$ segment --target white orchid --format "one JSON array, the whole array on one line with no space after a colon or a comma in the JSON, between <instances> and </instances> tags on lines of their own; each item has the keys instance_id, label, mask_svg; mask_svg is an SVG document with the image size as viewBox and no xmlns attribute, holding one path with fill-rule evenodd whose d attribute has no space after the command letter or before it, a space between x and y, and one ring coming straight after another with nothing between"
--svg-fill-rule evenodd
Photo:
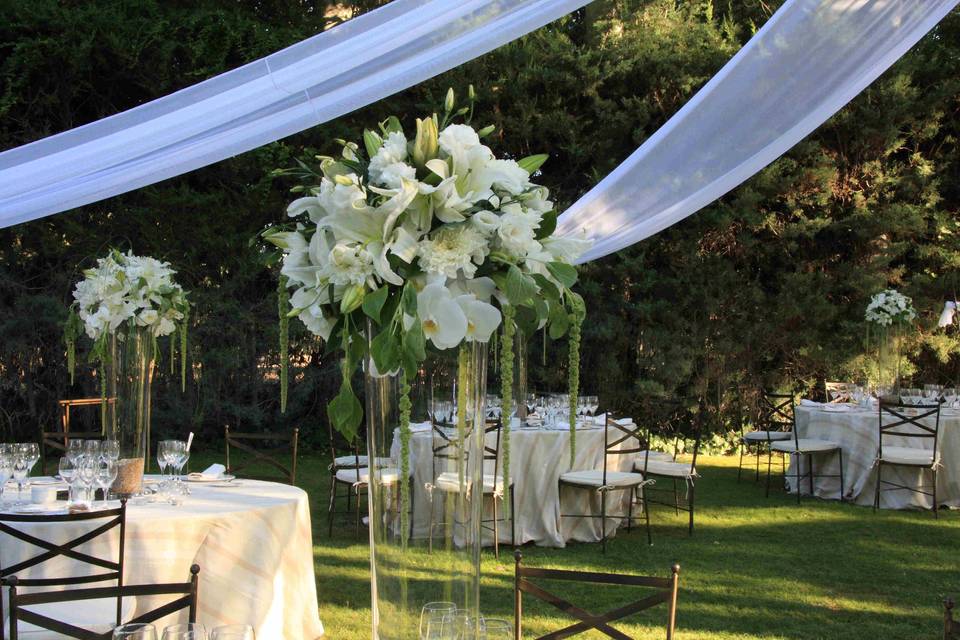
<instances>
[{"instance_id":1,"label":"white orchid","mask_svg":"<svg viewBox=\"0 0 960 640\"><path fill-rule=\"evenodd\" d=\"M502 317L500 311L490 304L486 302L478 300L476 296L472 294L457 296L456 301L467 320L467 325L465 337L466 341L487 342L500 324Z\"/></svg>"},{"instance_id":2,"label":"white orchid","mask_svg":"<svg viewBox=\"0 0 960 640\"><path fill-rule=\"evenodd\" d=\"M438 349L448 349L459 345L465 338L468 327L467 318L458 302L454 299L450 291L443 285L437 283L426 286L417 296L417 303L418 315L425 337L433 343Z\"/></svg>"}]
</instances>

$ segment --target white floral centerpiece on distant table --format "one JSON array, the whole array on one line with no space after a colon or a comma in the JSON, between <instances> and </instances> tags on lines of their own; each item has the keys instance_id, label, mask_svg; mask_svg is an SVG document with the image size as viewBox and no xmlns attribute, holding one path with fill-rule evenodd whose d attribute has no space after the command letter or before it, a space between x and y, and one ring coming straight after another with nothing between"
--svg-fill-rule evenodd
<instances>
[{"instance_id":1,"label":"white floral centerpiece on distant table","mask_svg":"<svg viewBox=\"0 0 960 640\"><path fill-rule=\"evenodd\" d=\"M548 156L534 155L518 160L497 157L483 141L495 131L492 125L476 131L469 123L475 97L471 86L467 105L457 110L453 90L447 94L442 117L435 114L416 120L415 131L406 131L395 116L364 132L361 144L339 140L339 157L319 157L319 172L302 162L299 168L275 173L295 176L303 183L293 191L305 194L291 203L286 211L293 222L269 228L263 236L282 250L280 317L298 317L312 333L343 348L344 361L341 391L327 409L333 426L348 436L355 434L363 416L360 404L350 385L351 376L367 353L364 331L369 319L375 332L369 354L378 372L399 372L401 388L407 391L430 342L436 349L451 349L472 341L487 342L502 323L510 336L517 325L533 330L551 323L554 338L569 331L577 336L584 313L582 299L570 289L578 279L574 262L590 244L583 239L554 237L557 214L547 188L530 180ZM504 380L503 415L510 415L512 400ZM409 408L401 418L401 434L408 434ZM286 341L281 337L281 358L285 366ZM513 340L502 340L508 355ZM576 383L576 367L571 368L572 383ZM579 342L571 352L579 355ZM281 370L282 387L287 377Z\"/></svg>"},{"instance_id":2,"label":"white floral centerpiece on distant table","mask_svg":"<svg viewBox=\"0 0 960 640\"><path fill-rule=\"evenodd\" d=\"M876 342L877 358L876 384L894 390L899 389L901 354L901 342L904 331L917 316L912 299L893 289L887 289L872 296L865 312L865 318L868 324L868 342Z\"/></svg>"},{"instance_id":3,"label":"white floral centerpiece on distant table","mask_svg":"<svg viewBox=\"0 0 960 640\"><path fill-rule=\"evenodd\" d=\"M906 324L915 319L917 315L910 298L893 289L889 289L873 295L865 311L865 320L883 327L887 327L897 324Z\"/></svg>"}]
</instances>

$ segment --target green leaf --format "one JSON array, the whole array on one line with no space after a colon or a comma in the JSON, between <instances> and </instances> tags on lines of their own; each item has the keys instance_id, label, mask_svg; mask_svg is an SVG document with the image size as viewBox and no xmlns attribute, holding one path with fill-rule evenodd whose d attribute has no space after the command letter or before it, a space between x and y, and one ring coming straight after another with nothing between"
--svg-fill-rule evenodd
<instances>
[{"instance_id":1,"label":"green leaf","mask_svg":"<svg viewBox=\"0 0 960 640\"><path fill-rule=\"evenodd\" d=\"M544 297L551 301L555 301L559 302L560 296L560 292L554 283L541 274L533 274L531 276L539 287L539 296Z\"/></svg>"},{"instance_id":2,"label":"green leaf","mask_svg":"<svg viewBox=\"0 0 960 640\"><path fill-rule=\"evenodd\" d=\"M533 310L535 311L538 321L544 320L548 320L550 307L546 299L541 296L533 296Z\"/></svg>"},{"instance_id":3,"label":"green leaf","mask_svg":"<svg viewBox=\"0 0 960 640\"><path fill-rule=\"evenodd\" d=\"M381 324L381 311L387 299L389 292L388 286L384 285L375 291L365 296L362 305L363 312L377 324Z\"/></svg>"},{"instance_id":4,"label":"green leaf","mask_svg":"<svg viewBox=\"0 0 960 640\"><path fill-rule=\"evenodd\" d=\"M511 304L515 306L521 306L537 293L537 289L535 281L530 277L526 275L515 265L511 265L507 274L505 292Z\"/></svg>"},{"instance_id":5,"label":"green leaf","mask_svg":"<svg viewBox=\"0 0 960 640\"><path fill-rule=\"evenodd\" d=\"M529 173L532 174L540 168L546 161L550 157L546 154L535 154L537 155L528 156L522 159L518 162L519 166Z\"/></svg>"},{"instance_id":6,"label":"green leaf","mask_svg":"<svg viewBox=\"0 0 960 640\"><path fill-rule=\"evenodd\" d=\"M553 234L556 229L558 214L556 211L550 211L542 215L540 225L536 233L536 239L540 240L548 237Z\"/></svg>"},{"instance_id":7,"label":"green leaf","mask_svg":"<svg viewBox=\"0 0 960 640\"><path fill-rule=\"evenodd\" d=\"M565 335L569 328L569 318L565 308L561 305L555 304L550 309L548 333L551 339L557 340Z\"/></svg>"},{"instance_id":8,"label":"green leaf","mask_svg":"<svg viewBox=\"0 0 960 640\"><path fill-rule=\"evenodd\" d=\"M363 133L363 139L368 158L372 159L376 154L382 145L383 143L382 138L375 132L366 128Z\"/></svg>"},{"instance_id":9,"label":"green leaf","mask_svg":"<svg viewBox=\"0 0 960 640\"><path fill-rule=\"evenodd\" d=\"M569 289L576 283L578 276L577 269L571 265L559 262L551 262L547 264L547 268L551 275L559 282Z\"/></svg>"},{"instance_id":10,"label":"green leaf","mask_svg":"<svg viewBox=\"0 0 960 640\"><path fill-rule=\"evenodd\" d=\"M539 327L539 323L536 312L532 308L524 306L516 309L515 320L518 329L528 336L533 336Z\"/></svg>"},{"instance_id":11,"label":"green leaf","mask_svg":"<svg viewBox=\"0 0 960 640\"><path fill-rule=\"evenodd\" d=\"M371 356L377 368L380 373L386 373L392 371L400 366L401 354L401 348L400 341L391 331L383 330L372 341L370 346Z\"/></svg>"},{"instance_id":12,"label":"green leaf","mask_svg":"<svg viewBox=\"0 0 960 640\"><path fill-rule=\"evenodd\" d=\"M389 116L386 120L380 123L381 130L383 131L384 135L394 132L403 133L403 129L399 119L395 116Z\"/></svg>"},{"instance_id":13,"label":"green leaf","mask_svg":"<svg viewBox=\"0 0 960 640\"><path fill-rule=\"evenodd\" d=\"M408 330L404 332L402 340L404 351L409 352L412 357L418 362L422 361L426 359L426 339L420 322L414 322L413 326Z\"/></svg>"},{"instance_id":14,"label":"green leaf","mask_svg":"<svg viewBox=\"0 0 960 640\"><path fill-rule=\"evenodd\" d=\"M342 382L338 395L328 404L327 409L328 418L335 429L343 435L349 441L353 441L357 434L363 418L363 411L359 401L354 393L347 376Z\"/></svg>"},{"instance_id":15,"label":"green leaf","mask_svg":"<svg viewBox=\"0 0 960 640\"><path fill-rule=\"evenodd\" d=\"M404 313L412 317L416 317L417 313L417 298L415 288L411 285L408 284L404 286L401 303Z\"/></svg>"}]
</instances>

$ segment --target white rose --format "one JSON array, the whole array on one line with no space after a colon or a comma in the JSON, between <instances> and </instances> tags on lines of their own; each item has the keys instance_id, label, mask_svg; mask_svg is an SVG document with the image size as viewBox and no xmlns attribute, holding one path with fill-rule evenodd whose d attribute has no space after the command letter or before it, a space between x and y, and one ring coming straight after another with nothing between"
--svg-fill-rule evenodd
<instances>
[{"instance_id":1,"label":"white rose","mask_svg":"<svg viewBox=\"0 0 960 640\"><path fill-rule=\"evenodd\" d=\"M500 216L490 211L482 210L475 213L470 219L470 224L479 231L488 237L497 231L500 225Z\"/></svg>"},{"instance_id":2,"label":"white rose","mask_svg":"<svg viewBox=\"0 0 960 640\"><path fill-rule=\"evenodd\" d=\"M502 246L507 252L517 256L524 256L535 241L535 231L539 226L539 217L528 213L522 213L510 210L500 217L500 224L497 232ZM503 209L507 211L507 206Z\"/></svg>"}]
</instances>

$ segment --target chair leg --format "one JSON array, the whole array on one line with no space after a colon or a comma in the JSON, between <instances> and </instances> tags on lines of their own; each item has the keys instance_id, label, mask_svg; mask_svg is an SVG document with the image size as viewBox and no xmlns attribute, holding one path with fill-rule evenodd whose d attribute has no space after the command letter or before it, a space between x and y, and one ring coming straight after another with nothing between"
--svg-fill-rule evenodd
<instances>
[{"instance_id":1,"label":"chair leg","mask_svg":"<svg viewBox=\"0 0 960 640\"><path fill-rule=\"evenodd\" d=\"M634 495L631 495L628 504L628 515L626 528L628 533L630 533L632 528L632 521L633 501ZM630 493L633 494L633 492Z\"/></svg>"},{"instance_id":2,"label":"chair leg","mask_svg":"<svg viewBox=\"0 0 960 640\"><path fill-rule=\"evenodd\" d=\"M675 515L678 516L680 511L679 506L679 498L677 486L677 479L673 477L673 488L675 508Z\"/></svg>"},{"instance_id":3,"label":"chair leg","mask_svg":"<svg viewBox=\"0 0 960 640\"><path fill-rule=\"evenodd\" d=\"M336 487L337 483L334 475L331 479L330 494L328 508L328 537L332 537L333 523L333 518L335 509L336 491Z\"/></svg>"},{"instance_id":4,"label":"chair leg","mask_svg":"<svg viewBox=\"0 0 960 640\"><path fill-rule=\"evenodd\" d=\"M931 469L933 480L933 489L932 494L933 504L932 506L936 520L938 518L937 489L937 471L935 467Z\"/></svg>"},{"instance_id":5,"label":"chair leg","mask_svg":"<svg viewBox=\"0 0 960 640\"><path fill-rule=\"evenodd\" d=\"M765 496L769 498L770 490L770 484L772 468L772 449L768 447L768 461L767 470L766 487L766 491ZM759 459L760 451L758 447L758 465L759 463Z\"/></svg>"},{"instance_id":6,"label":"chair leg","mask_svg":"<svg viewBox=\"0 0 960 640\"><path fill-rule=\"evenodd\" d=\"M688 486L689 497L688 500L689 518L688 535L692 536L694 525L695 492L695 485L692 481Z\"/></svg>"},{"instance_id":7,"label":"chair leg","mask_svg":"<svg viewBox=\"0 0 960 640\"><path fill-rule=\"evenodd\" d=\"M755 482L758 482L760 478L760 460L762 453L762 446L759 442L757 445L756 466L755 478Z\"/></svg>"},{"instance_id":8,"label":"chair leg","mask_svg":"<svg viewBox=\"0 0 960 640\"><path fill-rule=\"evenodd\" d=\"M814 496L814 456L811 454L807 456L808 460L809 478L809 485L811 497Z\"/></svg>"},{"instance_id":9,"label":"chair leg","mask_svg":"<svg viewBox=\"0 0 960 640\"><path fill-rule=\"evenodd\" d=\"M516 529L515 525L516 521L516 515L514 495L514 488L511 484L509 488L510 498L510 515L511 537L511 546L515 548L516 546Z\"/></svg>"},{"instance_id":10,"label":"chair leg","mask_svg":"<svg viewBox=\"0 0 960 640\"><path fill-rule=\"evenodd\" d=\"M646 496L645 488L641 486L641 496L642 500L641 505L643 509L645 517L645 525L648 542L648 546L652 546L652 538L650 524L650 511Z\"/></svg>"},{"instance_id":11,"label":"chair leg","mask_svg":"<svg viewBox=\"0 0 960 640\"><path fill-rule=\"evenodd\" d=\"M428 553L432 553L433 544L434 518L434 498L433 494L434 488L430 488L428 492L428 497L430 504L430 513L428 527Z\"/></svg>"},{"instance_id":12,"label":"chair leg","mask_svg":"<svg viewBox=\"0 0 960 640\"><path fill-rule=\"evenodd\" d=\"M493 508L493 519L494 541L495 558L499 560L499 528L497 506L497 498L495 494L492 496ZM481 541L481 547L482 545L482 539Z\"/></svg>"},{"instance_id":13,"label":"chair leg","mask_svg":"<svg viewBox=\"0 0 960 640\"><path fill-rule=\"evenodd\" d=\"M354 485L354 491L356 491L356 537L360 538L359 537L360 526L361 522L360 503L360 489L359 485Z\"/></svg>"},{"instance_id":14,"label":"chair leg","mask_svg":"<svg viewBox=\"0 0 960 640\"><path fill-rule=\"evenodd\" d=\"M744 451L745 445L741 441L739 449L739 458L738 469L737 482L739 483L741 479Z\"/></svg>"},{"instance_id":15,"label":"chair leg","mask_svg":"<svg viewBox=\"0 0 960 640\"><path fill-rule=\"evenodd\" d=\"M795 488L797 493L797 502L799 506L801 499L801 489L800 485L801 481L801 474L800 472L802 460L802 454L798 453L796 455L796 484Z\"/></svg>"},{"instance_id":16,"label":"chair leg","mask_svg":"<svg viewBox=\"0 0 960 640\"><path fill-rule=\"evenodd\" d=\"M840 501L843 502L845 501L845 492L843 470L844 472L843 462L843 458L842 449L838 449L839 463L840 494Z\"/></svg>"},{"instance_id":17,"label":"chair leg","mask_svg":"<svg viewBox=\"0 0 960 640\"><path fill-rule=\"evenodd\" d=\"M606 492L601 490L600 492L601 496L601 520L602 542L602 551L605 555L606 549Z\"/></svg>"},{"instance_id":18,"label":"chair leg","mask_svg":"<svg viewBox=\"0 0 960 640\"><path fill-rule=\"evenodd\" d=\"M875 492L875 498L873 508L874 512L879 508L880 490L882 475L882 463L877 463L877 474Z\"/></svg>"}]
</instances>

